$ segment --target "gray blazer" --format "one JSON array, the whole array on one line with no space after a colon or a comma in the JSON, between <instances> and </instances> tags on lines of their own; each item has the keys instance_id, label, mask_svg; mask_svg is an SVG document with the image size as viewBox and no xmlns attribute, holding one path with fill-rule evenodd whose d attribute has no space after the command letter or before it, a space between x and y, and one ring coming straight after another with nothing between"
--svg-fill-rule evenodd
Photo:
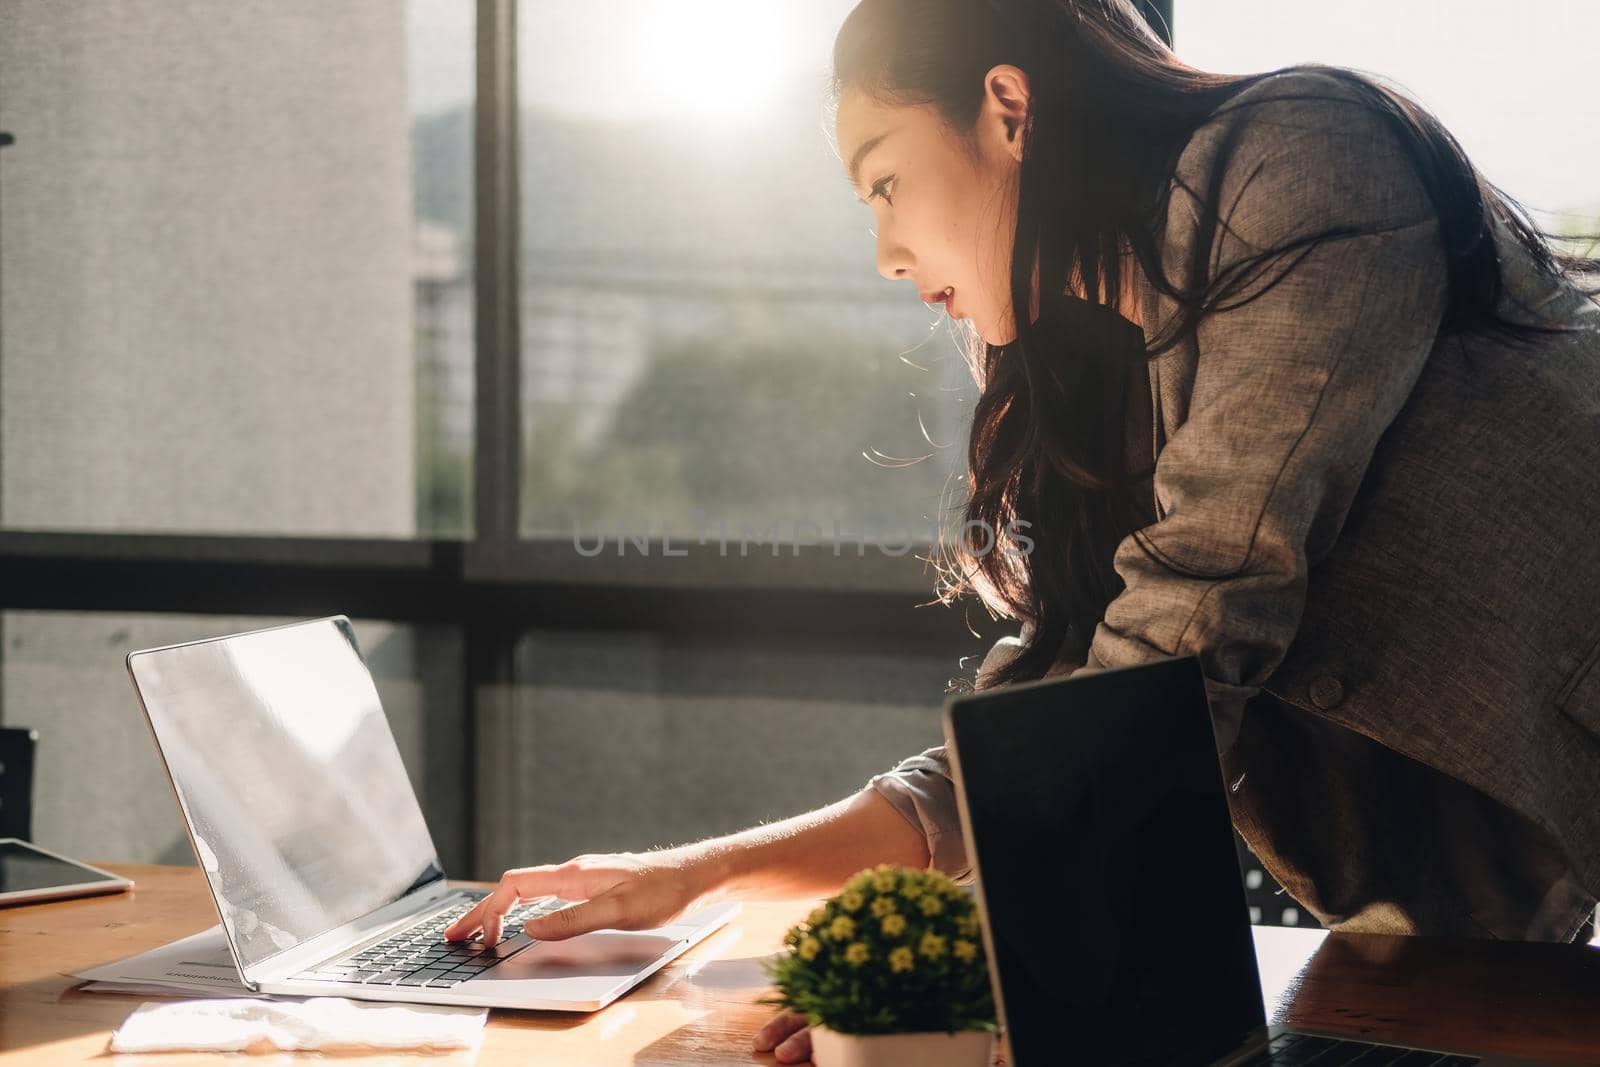
<instances>
[{"instance_id":1,"label":"gray blazer","mask_svg":"<svg viewBox=\"0 0 1600 1067\"><path fill-rule=\"evenodd\" d=\"M1237 576L1190 580L1154 563L1128 538L1114 554L1125 589L1108 607L1083 664L1060 660L1049 675L1126 666L1169 655L1199 654L1207 677L1235 823L1269 871L1324 924L1336 929L1570 940L1600 894L1600 338L1600 308L1564 279L1547 279L1498 221L1494 233L1507 288L1500 308L1511 316L1588 325L1583 333L1540 337L1520 348L1484 335L1439 336L1447 283L1436 217L1388 128L1340 82L1318 72L1287 71L1243 91L1271 102L1209 118L1180 155L1165 236L1164 267L1182 284L1198 232L1195 202L1225 131L1244 122L1220 192L1234 214L1213 240L1213 264L1345 221L1382 232L1324 242L1260 299L1203 320L1196 334L1149 366L1150 403L1129 432L1156 457L1147 540L1190 573ZM907 759L869 783L925 834L935 869L970 878L943 747ZM1178 309L1137 274L1145 334L1152 336ZM984 657L977 684L1021 643L1005 637ZM1323 100L1277 99L1309 90Z\"/></svg>"}]
</instances>

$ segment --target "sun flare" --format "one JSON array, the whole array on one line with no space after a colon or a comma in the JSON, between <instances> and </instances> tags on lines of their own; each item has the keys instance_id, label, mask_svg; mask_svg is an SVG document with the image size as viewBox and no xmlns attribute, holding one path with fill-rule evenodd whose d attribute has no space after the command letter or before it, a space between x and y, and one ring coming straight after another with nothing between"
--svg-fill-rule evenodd
<instances>
[{"instance_id":1,"label":"sun flare","mask_svg":"<svg viewBox=\"0 0 1600 1067\"><path fill-rule=\"evenodd\" d=\"M690 118L744 118L760 112L773 101L791 58L787 29L792 13L789 5L763 0L652 0L640 4L638 16L630 20L633 35L631 54L619 75L631 84L629 94L651 102L650 110Z\"/></svg>"}]
</instances>

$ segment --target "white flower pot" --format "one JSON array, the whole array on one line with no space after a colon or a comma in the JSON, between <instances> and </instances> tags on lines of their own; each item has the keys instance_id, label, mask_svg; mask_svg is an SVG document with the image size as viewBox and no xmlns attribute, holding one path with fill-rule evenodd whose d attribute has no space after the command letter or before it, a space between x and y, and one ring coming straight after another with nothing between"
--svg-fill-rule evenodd
<instances>
[{"instance_id":1,"label":"white flower pot","mask_svg":"<svg viewBox=\"0 0 1600 1067\"><path fill-rule=\"evenodd\" d=\"M812 1026L810 1030L814 1067L900 1067L905 1064L920 1067L991 1067L994 1054L994 1035L993 1031L919 1032L862 1035L839 1033L822 1026Z\"/></svg>"}]
</instances>

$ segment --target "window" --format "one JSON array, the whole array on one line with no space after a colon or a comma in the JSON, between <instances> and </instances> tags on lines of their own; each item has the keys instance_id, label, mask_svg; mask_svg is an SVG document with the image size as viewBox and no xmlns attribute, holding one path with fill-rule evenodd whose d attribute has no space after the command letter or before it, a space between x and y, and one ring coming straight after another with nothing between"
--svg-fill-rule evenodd
<instances>
[{"instance_id":1,"label":"window","mask_svg":"<svg viewBox=\"0 0 1600 1067\"><path fill-rule=\"evenodd\" d=\"M750 541L820 541L831 555L837 532L846 567L859 558L860 542L928 542L960 522L938 508L960 498L968 413L975 391L943 310L928 310L907 282L890 285L876 272L872 216L846 189L822 111L832 36L854 3L629 0L611 6L614 18L596 19L584 0L540 0L524 4L521 41L522 263L522 533L616 549L629 534L727 546L727 556L773 550Z\"/></svg>"},{"instance_id":2,"label":"window","mask_svg":"<svg viewBox=\"0 0 1600 1067\"><path fill-rule=\"evenodd\" d=\"M339 612L354 617L446 863L455 875L489 877L529 856L684 839L824 801L937 739L936 712L946 683L1003 630L979 609L922 611L933 577L915 553L955 501L972 386L943 316L876 274L871 214L847 193L820 112L829 47L850 0L765 2L429 0L354 8L297 0L179 15L151 2L94 10L26 0L0 6L0 164L0 723L40 729L39 838L94 859L182 860L181 833L119 660L127 649ZM576 820L567 794L511 774L572 774L545 737L597 758L648 757L670 818L608 793ZM629 556L575 553L572 520L618 522L683 544L699 520L740 559L687 567ZM87 776L110 838L73 837L63 798ZM732 746L747 758L717 768L718 807L695 806L694 758ZM747 770L782 747L809 768L779 791ZM826 749L847 720L865 742L846 759ZM739 55L754 57L731 94L715 78ZM820 552L770 554L814 537ZM149 757L120 778L129 750Z\"/></svg>"},{"instance_id":3,"label":"window","mask_svg":"<svg viewBox=\"0 0 1600 1067\"><path fill-rule=\"evenodd\" d=\"M1567 0L1530 0L1514 9L1485 0L1396 4L1373 0L1311 5L1277 3L1272 0L1207 0L1178 6L1175 23L1176 51L1185 61L1207 70L1245 74L1309 60L1353 67L1386 76L1435 114L1460 143L1479 171L1531 212L1542 227L1569 234L1600 230L1600 188L1594 177L1600 170L1600 106L1584 64L1569 60L1571 49L1600 39L1600 8Z\"/></svg>"},{"instance_id":4,"label":"window","mask_svg":"<svg viewBox=\"0 0 1600 1067\"><path fill-rule=\"evenodd\" d=\"M587 852L635 850L727 833L834 802L906 756L940 743L939 704L951 664L943 654L884 654L874 649L842 650L728 637L714 640L657 631L621 629L598 633L545 629L523 633L516 644L514 683L507 702L479 722L480 751L486 752L484 786L478 811L484 860L491 868L551 862Z\"/></svg>"},{"instance_id":5,"label":"window","mask_svg":"<svg viewBox=\"0 0 1600 1067\"><path fill-rule=\"evenodd\" d=\"M409 0L407 11L410 137L413 199L413 258L415 345L415 395L416 532L423 536L463 538L472 533L472 498L474 405L473 232L473 136L475 11L467 0Z\"/></svg>"},{"instance_id":6,"label":"window","mask_svg":"<svg viewBox=\"0 0 1600 1067\"><path fill-rule=\"evenodd\" d=\"M36 758L32 821L35 841L72 855L111 862L192 863L193 856L178 807L122 660L128 651L277 625L294 619L262 616L193 616L173 614L0 611L0 691L4 709L0 725L33 728L40 736ZM398 748L447 871L456 875L466 864L470 792L464 787L467 734L461 724L461 646L459 632L447 627L405 625L353 619L361 654L372 674Z\"/></svg>"}]
</instances>

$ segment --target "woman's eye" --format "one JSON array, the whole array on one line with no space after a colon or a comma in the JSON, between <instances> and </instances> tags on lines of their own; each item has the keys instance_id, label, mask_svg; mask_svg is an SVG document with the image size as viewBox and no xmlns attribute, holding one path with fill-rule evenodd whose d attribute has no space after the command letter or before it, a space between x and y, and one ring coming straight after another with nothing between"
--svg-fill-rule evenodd
<instances>
[{"instance_id":1,"label":"woman's eye","mask_svg":"<svg viewBox=\"0 0 1600 1067\"><path fill-rule=\"evenodd\" d=\"M895 176L891 175L884 178L874 185L869 195L869 199L880 196L888 203L892 205L892 199L886 191L887 186L895 180Z\"/></svg>"}]
</instances>

